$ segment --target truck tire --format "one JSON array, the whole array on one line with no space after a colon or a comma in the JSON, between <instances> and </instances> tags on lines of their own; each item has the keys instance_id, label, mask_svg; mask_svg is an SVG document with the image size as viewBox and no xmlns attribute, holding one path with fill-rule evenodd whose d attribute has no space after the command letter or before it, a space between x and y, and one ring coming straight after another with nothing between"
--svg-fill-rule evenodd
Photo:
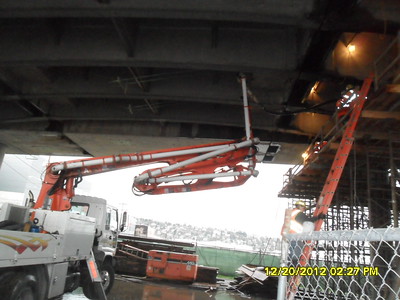
<instances>
[{"instance_id":1,"label":"truck tire","mask_svg":"<svg viewBox=\"0 0 400 300\"><path fill-rule=\"evenodd\" d=\"M115 272L113 267L111 263L106 261L105 261L101 267L99 271L102 279L103 279L103 287L105 294L108 294L113 286L115 278ZM82 289L85 296L89 299L96 299L96 294L94 286L92 282L91 281L90 277L87 277L82 286Z\"/></svg>"},{"instance_id":2,"label":"truck tire","mask_svg":"<svg viewBox=\"0 0 400 300\"><path fill-rule=\"evenodd\" d=\"M16 273L12 273L13 275L7 277L11 279L6 283L7 289L0 288L1 295L2 299L15 300L37 300L36 292L37 282L34 276L20 272Z\"/></svg>"},{"instance_id":3,"label":"truck tire","mask_svg":"<svg viewBox=\"0 0 400 300\"><path fill-rule=\"evenodd\" d=\"M103 287L106 294L108 294L112 288L114 284L115 277L115 273L114 269L112 265L109 261L105 261L101 267L100 272L100 274L103 280Z\"/></svg>"},{"instance_id":4,"label":"truck tire","mask_svg":"<svg viewBox=\"0 0 400 300\"><path fill-rule=\"evenodd\" d=\"M97 297L93 284L90 279L85 281L82 287L83 294L84 294L86 298L91 299L96 299Z\"/></svg>"}]
</instances>

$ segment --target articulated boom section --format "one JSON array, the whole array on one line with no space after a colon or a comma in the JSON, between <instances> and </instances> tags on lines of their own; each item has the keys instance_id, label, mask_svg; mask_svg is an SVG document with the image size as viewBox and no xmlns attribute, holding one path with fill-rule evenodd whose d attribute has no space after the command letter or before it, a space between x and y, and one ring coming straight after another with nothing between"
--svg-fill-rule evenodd
<instances>
[{"instance_id":1,"label":"articulated boom section","mask_svg":"<svg viewBox=\"0 0 400 300\"><path fill-rule=\"evenodd\" d=\"M135 177L132 189L135 194L158 194L186 192L237 186L243 184L252 176L257 176L259 172L255 170L256 161L255 157L257 150L255 146L260 141L255 138L238 142L234 141L157 151L109 156L49 164L46 169L45 177L35 207L56 210L68 210L70 206L70 201L74 194L74 190L81 181L82 177L152 163L167 163L166 167L148 170ZM231 177L231 181L218 181L214 179L222 177ZM181 181L181 184L171 185L167 183ZM242 165L244 161L248 166Z\"/></svg>"},{"instance_id":2,"label":"articulated boom section","mask_svg":"<svg viewBox=\"0 0 400 300\"><path fill-rule=\"evenodd\" d=\"M243 184L252 176L257 176L258 172L254 169L256 164L255 157L256 151L255 147L250 147L254 144L254 140L249 140L244 142L236 144L228 144L218 149L200 154L184 160L174 160L174 162L169 161L170 166L163 168L159 168L145 171L135 178L133 185L134 192L144 193L153 195L171 193L187 192L236 186ZM216 181L215 179L222 177L232 177L232 181ZM183 184L173 185L166 185L167 183L181 181ZM248 167L239 164L247 160Z\"/></svg>"}]
</instances>

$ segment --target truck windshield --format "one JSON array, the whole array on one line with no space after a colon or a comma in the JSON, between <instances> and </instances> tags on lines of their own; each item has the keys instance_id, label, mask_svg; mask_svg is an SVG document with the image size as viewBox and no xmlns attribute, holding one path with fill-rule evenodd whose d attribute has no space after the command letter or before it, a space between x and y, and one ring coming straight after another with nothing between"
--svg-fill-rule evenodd
<instances>
[{"instance_id":1,"label":"truck windshield","mask_svg":"<svg viewBox=\"0 0 400 300\"><path fill-rule=\"evenodd\" d=\"M70 211L77 214L87 216L89 209L89 204L85 203L73 203L71 206Z\"/></svg>"}]
</instances>

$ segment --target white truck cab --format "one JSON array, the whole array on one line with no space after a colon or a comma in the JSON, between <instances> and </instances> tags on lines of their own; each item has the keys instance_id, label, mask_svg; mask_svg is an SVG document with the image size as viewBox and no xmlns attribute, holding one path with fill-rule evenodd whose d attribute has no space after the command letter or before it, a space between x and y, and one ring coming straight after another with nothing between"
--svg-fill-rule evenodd
<instances>
[{"instance_id":1,"label":"white truck cab","mask_svg":"<svg viewBox=\"0 0 400 300\"><path fill-rule=\"evenodd\" d=\"M98 294L93 283L86 263L94 256L102 280L104 292L108 293L113 286L114 278L114 256L116 251L119 228L118 223L118 210L108 205L105 199L85 196L74 196L70 211L56 211L37 209L6 203L0 204L0 293L2 299L15 300L45 300L60 296L66 292L70 292L81 286L86 297L90 299L96 299Z\"/></svg>"},{"instance_id":2,"label":"white truck cab","mask_svg":"<svg viewBox=\"0 0 400 300\"><path fill-rule=\"evenodd\" d=\"M115 273L114 269L116 264L114 259L117 247L117 242L119 230L118 210L110 205L108 205L105 199L95 197L79 195L75 195L71 203L71 212L94 218L96 223L95 227L96 229L95 237L93 245L93 251L103 282L103 287L106 293L107 294L112 288L114 281ZM85 294L89 299L93 291L90 288L91 285L84 284L83 289Z\"/></svg>"}]
</instances>

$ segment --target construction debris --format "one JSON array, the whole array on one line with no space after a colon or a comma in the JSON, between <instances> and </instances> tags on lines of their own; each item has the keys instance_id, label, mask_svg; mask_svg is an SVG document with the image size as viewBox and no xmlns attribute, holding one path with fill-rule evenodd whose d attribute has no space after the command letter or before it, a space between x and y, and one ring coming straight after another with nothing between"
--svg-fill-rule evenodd
<instances>
[{"instance_id":1,"label":"construction debris","mask_svg":"<svg viewBox=\"0 0 400 300\"><path fill-rule=\"evenodd\" d=\"M263 296L267 299L275 299L277 294L278 277L271 277L266 275L265 271L263 266L249 265L243 265L237 269L238 276L234 278L236 279L231 283L231 289L237 290L246 294Z\"/></svg>"}]
</instances>

